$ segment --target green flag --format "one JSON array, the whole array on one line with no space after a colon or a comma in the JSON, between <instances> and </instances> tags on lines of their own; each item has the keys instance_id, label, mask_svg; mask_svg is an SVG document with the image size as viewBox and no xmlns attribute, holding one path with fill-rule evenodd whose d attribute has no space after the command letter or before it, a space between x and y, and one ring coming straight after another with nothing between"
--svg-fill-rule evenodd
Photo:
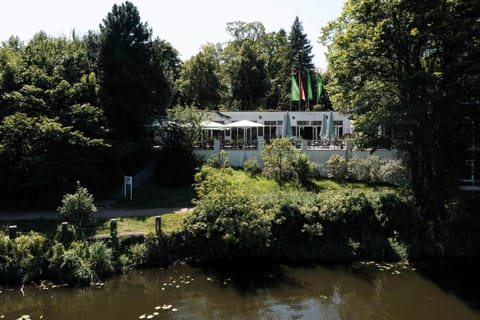
<instances>
[{"instance_id":1,"label":"green flag","mask_svg":"<svg viewBox=\"0 0 480 320\"><path fill-rule=\"evenodd\" d=\"M297 84L293 75L292 74L291 87L291 100L294 101L300 101L300 93L299 88Z\"/></svg>"},{"instance_id":2,"label":"green flag","mask_svg":"<svg viewBox=\"0 0 480 320\"><path fill-rule=\"evenodd\" d=\"M322 80L319 73L318 75L317 73L317 103L318 105L319 101L322 91L323 85Z\"/></svg>"},{"instance_id":3,"label":"green flag","mask_svg":"<svg viewBox=\"0 0 480 320\"><path fill-rule=\"evenodd\" d=\"M313 93L311 81L310 74L308 71L307 80L307 88L308 100L313 100Z\"/></svg>"}]
</instances>

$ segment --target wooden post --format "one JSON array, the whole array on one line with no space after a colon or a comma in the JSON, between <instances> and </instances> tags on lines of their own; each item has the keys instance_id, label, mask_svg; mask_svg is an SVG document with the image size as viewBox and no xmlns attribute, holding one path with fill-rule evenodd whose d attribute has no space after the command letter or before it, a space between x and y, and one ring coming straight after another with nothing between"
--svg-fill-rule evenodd
<instances>
[{"instance_id":1,"label":"wooden post","mask_svg":"<svg viewBox=\"0 0 480 320\"><path fill-rule=\"evenodd\" d=\"M61 226L62 239L67 239L68 235L68 222L63 222L62 221Z\"/></svg>"},{"instance_id":2,"label":"wooden post","mask_svg":"<svg viewBox=\"0 0 480 320\"><path fill-rule=\"evenodd\" d=\"M110 233L113 238L114 233L116 236L117 232L117 219L113 218L114 219L110 219Z\"/></svg>"},{"instance_id":3,"label":"wooden post","mask_svg":"<svg viewBox=\"0 0 480 320\"><path fill-rule=\"evenodd\" d=\"M12 240L16 238L17 234L17 225L13 225L9 226L9 239L11 239Z\"/></svg>"},{"instance_id":4,"label":"wooden post","mask_svg":"<svg viewBox=\"0 0 480 320\"><path fill-rule=\"evenodd\" d=\"M155 219L155 231L157 236L161 236L162 234L162 221L161 216L156 216Z\"/></svg>"}]
</instances>

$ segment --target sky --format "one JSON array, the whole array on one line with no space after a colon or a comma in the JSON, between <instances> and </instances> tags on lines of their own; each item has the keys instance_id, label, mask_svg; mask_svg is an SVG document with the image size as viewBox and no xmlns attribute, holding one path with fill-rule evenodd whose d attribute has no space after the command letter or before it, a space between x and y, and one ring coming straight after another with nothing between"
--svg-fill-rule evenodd
<instances>
[{"instance_id":1,"label":"sky","mask_svg":"<svg viewBox=\"0 0 480 320\"><path fill-rule=\"evenodd\" d=\"M313 47L314 64L324 72L327 67L325 56L326 48L317 42L323 26L340 15L344 0L218 0L129 0L138 8L142 21L147 23L152 28L153 36L170 42L178 51L182 60L187 60L199 52L201 46L207 43L225 42L232 39L226 31L226 22L239 21L250 22L257 21L262 22L268 32L277 31L283 28L288 34L297 15L304 27L304 31ZM52 36L69 36L73 30L80 36L91 30L99 31L99 25L115 3L119 4L124 1L104 0L3 0L1 4L0 19L0 41L5 41L12 35L18 36L22 41L29 41L34 34L42 30Z\"/></svg>"}]
</instances>

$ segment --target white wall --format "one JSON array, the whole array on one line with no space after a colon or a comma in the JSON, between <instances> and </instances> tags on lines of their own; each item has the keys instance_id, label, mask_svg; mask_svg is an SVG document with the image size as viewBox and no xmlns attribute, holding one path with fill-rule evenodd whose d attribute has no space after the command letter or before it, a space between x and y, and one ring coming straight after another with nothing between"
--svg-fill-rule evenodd
<instances>
[{"instance_id":1,"label":"white wall","mask_svg":"<svg viewBox=\"0 0 480 320\"><path fill-rule=\"evenodd\" d=\"M309 156L310 160L316 163L322 167L324 167L327 160L334 154L344 157L346 156L346 149L326 149L324 150L307 150L306 152ZM243 150L226 150L230 156L230 164L234 167L242 167L243 161L252 159L256 157L260 165L260 152L257 150ZM396 150L383 150L378 150L371 154L369 150L359 151L354 150L352 154L354 158L360 158L364 159L371 155L380 157L381 159L392 160L396 160L400 159L399 154ZM219 152L214 150L195 150L195 153L205 161L214 154Z\"/></svg>"}]
</instances>

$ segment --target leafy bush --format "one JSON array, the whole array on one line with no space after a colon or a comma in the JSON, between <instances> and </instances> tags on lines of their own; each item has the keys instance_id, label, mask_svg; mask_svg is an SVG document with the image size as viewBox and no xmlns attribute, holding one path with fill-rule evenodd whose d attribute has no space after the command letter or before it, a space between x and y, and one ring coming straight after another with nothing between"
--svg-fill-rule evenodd
<instances>
[{"instance_id":1,"label":"leafy bush","mask_svg":"<svg viewBox=\"0 0 480 320\"><path fill-rule=\"evenodd\" d=\"M402 162L400 161L395 161L391 160L385 162L380 168L379 172L379 176L382 181L392 184L402 186L406 185L407 181L406 170Z\"/></svg>"},{"instance_id":2,"label":"leafy bush","mask_svg":"<svg viewBox=\"0 0 480 320\"><path fill-rule=\"evenodd\" d=\"M348 177L351 179L359 181L366 181L364 182L370 181L370 168L365 165L365 161L363 159L357 158L353 158L348 161L347 166L348 164Z\"/></svg>"},{"instance_id":3,"label":"leafy bush","mask_svg":"<svg viewBox=\"0 0 480 320\"><path fill-rule=\"evenodd\" d=\"M374 156L370 156L366 159L362 159L354 158L348 161L349 178L357 180L372 183L385 182L391 184L403 186L407 183L406 172L405 168L403 165L402 161L396 160L384 160Z\"/></svg>"},{"instance_id":4,"label":"leafy bush","mask_svg":"<svg viewBox=\"0 0 480 320\"><path fill-rule=\"evenodd\" d=\"M78 241L72 243L67 250L60 242L55 244L49 249L48 266L49 272L60 281L65 281L71 284L80 285L87 285L102 278L109 276L114 272L114 260L112 254L112 250L107 247L103 242L96 242L90 243Z\"/></svg>"},{"instance_id":5,"label":"leafy bush","mask_svg":"<svg viewBox=\"0 0 480 320\"><path fill-rule=\"evenodd\" d=\"M4 283L16 283L20 282L24 283L28 281L36 279L40 277L44 268L45 262L45 258L48 245L48 242L45 236L33 232L26 235L21 235L13 240L11 240L6 236L0 233L0 277Z\"/></svg>"},{"instance_id":6,"label":"leafy bush","mask_svg":"<svg viewBox=\"0 0 480 320\"><path fill-rule=\"evenodd\" d=\"M295 149L290 140L283 138L279 139L274 139L271 144L266 146L262 152L262 159L264 163L263 174L266 177L275 179L280 184L289 181L295 181L304 186L309 185L313 179L317 176L318 168L314 162L310 161L307 154Z\"/></svg>"},{"instance_id":7,"label":"leafy bush","mask_svg":"<svg viewBox=\"0 0 480 320\"><path fill-rule=\"evenodd\" d=\"M200 175L195 186L198 196L195 201L196 205L191 215L184 221L187 234L194 242L201 255L208 257L242 256L257 252L265 246L268 235L268 222L264 213L260 210L256 195L249 186L242 182L228 179L228 175L221 170L209 170L207 175Z\"/></svg>"},{"instance_id":8,"label":"leafy bush","mask_svg":"<svg viewBox=\"0 0 480 320\"><path fill-rule=\"evenodd\" d=\"M307 154L301 152L297 152L293 162L293 168L296 174L297 178L299 182L302 186L307 186L311 184L313 179L318 178L318 167L315 162L309 160L309 158Z\"/></svg>"},{"instance_id":9,"label":"leafy bush","mask_svg":"<svg viewBox=\"0 0 480 320\"><path fill-rule=\"evenodd\" d=\"M57 210L62 220L70 223L83 229L91 225L92 221L92 214L98 210L95 206L93 197L86 188L82 187L78 181L77 186L75 193L71 194L67 194L63 197L62 201L62 205Z\"/></svg>"},{"instance_id":10,"label":"leafy bush","mask_svg":"<svg viewBox=\"0 0 480 320\"><path fill-rule=\"evenodd\" d=\"M98 280L94 271L89 263L88 258L88 243L84 242L73 242L68 250L65 250L60 268L62 281L66 281L70 284L89 285L90 283Z\"/></svg>"},{"instance_id":11,"label":"leafy bush","mask_svg":"<svg viewBox=\"0 0 480 320\"><path fill-rule=\"evenodd\" d=\"M214 168L226 168L230 167L230 156L228 152L224 150L222 150L217 154L212 154L212 156L208 159L207 160L206 164L211 167Z\"/></svg>"},{"instance_id":12,"label":"leafy bush","mask_svg":"<svg viewBox=\"0 0 480 320\"><path fill-rule=\"evenodd\" d=\"M251 176L255 175L259 170L258 167L258 160L255 158L253 158L249 160L245 160L243 163L243 169L245 172Z\"/></svg>"},{"instance_id":13,"label":"leafy bush","mask_svg":"<svg viewBox=\"0 0 480 320\"><path fill-rule=\"evenodd\" d=\"M97 278L104 278L110 275L114 272L114 261L111 248L110 250L105 243L96 241L88 245L88 262L91 268L94 272Z\"/></svg>"},{"instance_id":14,"label":"leafy bush","mask_svg":"<svg viewBox=\"0 0 480 320\"><path fill-rule=\"evenodd\" d=\"M291 181L295 179L295 171L293 165L294 160L296 156L296 150L290 141L284 137L280 139L273 139L271 144L265 146L261 154L262 159L264 163L263 174L266 177L275 179L280 184L287 181Z\"/></svg>"},{"instance_id":15,"label":"leafy bush","mask_svg":"<svg viewBox=\"0 0 480 320\"><path fill-rule=\"evenodd\" d=\"M148 256L148 252L147 247L145 243L138 243L136 244L132 244L128 249L128 255L129 261L132 265L137 266L144 266L147 262Z\"/></svg>"},{"instance_id":16,"label":"leafy bush","mask_svg":"<svg viewBox=\"0 0 480 320\"><path fill-rule=\"evenodd\" d=\"M327 169L327 176L332 179L342 181L346 179L348 175L347 164L344 158L338 155L332 155L329 160L328 159L326 163Z\"/></svg>"}]
</instances>

